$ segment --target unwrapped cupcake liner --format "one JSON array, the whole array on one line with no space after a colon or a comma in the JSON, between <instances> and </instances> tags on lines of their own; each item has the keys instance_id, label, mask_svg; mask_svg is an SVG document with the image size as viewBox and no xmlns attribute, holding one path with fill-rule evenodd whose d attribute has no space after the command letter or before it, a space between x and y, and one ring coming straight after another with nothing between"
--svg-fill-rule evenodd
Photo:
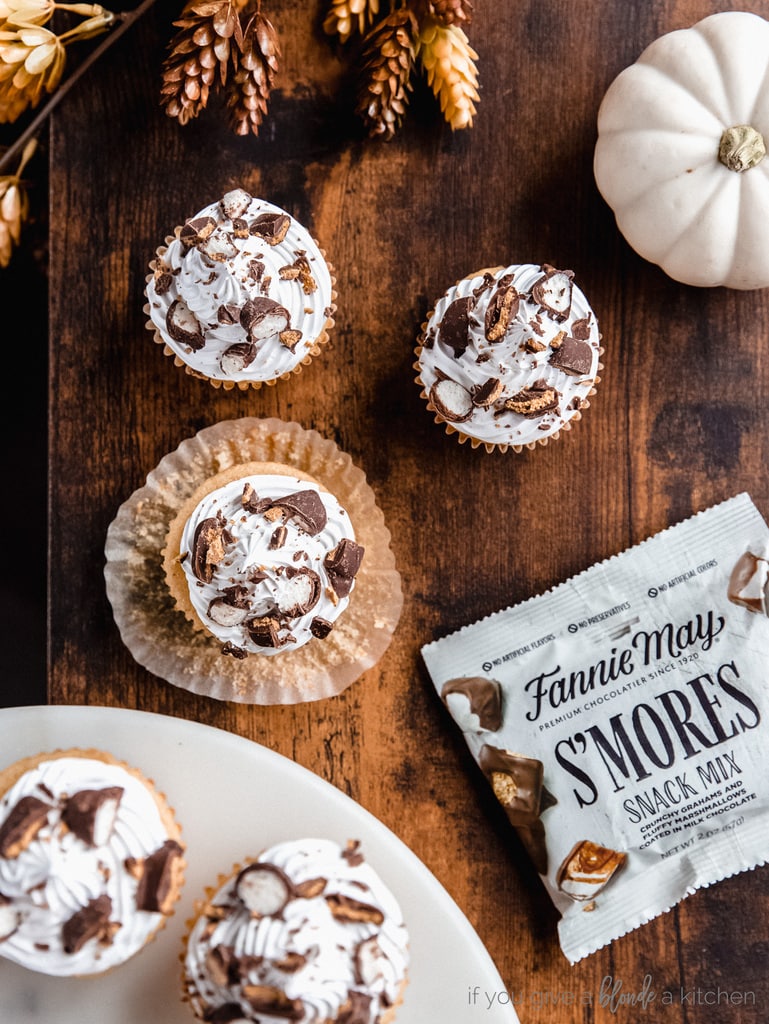
<instances>
[{"instance_id":1,"label":"unwrapped cupcake liner","mask_svg":"<svg viewBox=\"0 0 769 1024\"><path fill-rule=\"evenodd\" d=\"M244 418L220 422L199 432L163 458L141 487L120 507L106 534L104 571L107 594L120 635L135 660L153 674L181 688L219 700L261 705L302 703L338 695L380 660L390 643L404 604L401 583L390 544L391 536L365 475L335 443L295 423L272 418ZM269 657L253 654L241 660L222 655L219 641L194 627L176 607L164 578L162 554L169 525L185 501L206 479L231 466L254 461L275 462L307 472L336 496L348 513L365 555L347 608L327 638Z\"/></svg>"},{"instance_id":2,"label":"unwrapped cupcake liner","mask_svg":"<svg viewBox=\"0 0 769 1024\"><path fill-rule=\"evenodd\" d=\"M187 364L167 343L151 319L149 301L143 305L143 312L148 318L145 324L146 329L152 333L154 342L162 347L163 354L173 359L175 366L182 368L190 376L206 381L215 389L232 390L236 388L243 390L257 390L264 386L275 386L279 380L287 380L299 373L320 354L323 346L328 343L331 331L335 325L334 314L336 313L338 293L336 287L336 279L335 268L328 258L326 251L318 245L317 240L313 239L326 263L331 280L331 301L328 307L328 313L323 329L313 342L308 352L292 369L265 380L225 380L213 378ZM157 248L155 257L148 263L151 273L145 276L145 285L152 280L159 263L163 258L169 245L178 238L182 228L177 225L173 234L166 237L165 243Z\"/></svg>"}]
</instances>

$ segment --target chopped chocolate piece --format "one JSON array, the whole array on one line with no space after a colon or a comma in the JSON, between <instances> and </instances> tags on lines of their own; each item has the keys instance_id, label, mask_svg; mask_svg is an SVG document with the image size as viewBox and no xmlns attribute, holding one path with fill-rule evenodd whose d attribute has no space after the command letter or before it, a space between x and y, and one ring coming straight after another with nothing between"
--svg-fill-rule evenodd
<instances>
[{"instance_id":1,"label":"chopped chocolate piece","mask_svg":"<svg viewBox=\"0 0 769 1024\"><path fill-rule=\"evenodd\" d=\"M475 386L471 393L471 399L473 406L480 408L489 408L500 398L504 389L502 382L499 378L490 377L481 384Z\"/></svg>"},{"instance_id":2,"label":"chopped chocolate piece","mask_svg":"<svg viewBox=\"0 0 769 1024\"><path fill-rule=\"evenodd\" d=\"M262 513L271 507L271 503L269 499L260 499L257 495L252 485L247 481L243 487L242 502L243 508L247 511L256 514Z\"/></svg>"},{"instance_id":3,"label":"chopped chocolate piece","mask_svg":"<svg viewBox=\"0 0 769 1024\"><path fill-rule=\"evenodd\" d=\"M235 893L254 917L278 916L293 896L293 884L287 875L277 866L270 864L257 862L246 867L238 875L235 884Z\"/></svg>"},{"instance_id":4,"label":"chopped chocolate piece","mask_svg":"<svg viewBox=\"0 0 769 1024\"><path fill-rule=\"evenodd\" d=\"M307 964L307 957L297 952L289 951L279 960L272 960L273 966L285 973L293 973L299 970Z\"/></svg>"},{"instance_id":5,"label":"chopped chocolate piece","mask_svg":"<svg viewBox=\"0 0 769 1024\"><path fill-rule=\"evenodd\" d=\"M281 644L279 633L280 624L276 618L268 616L254 618L247 621L245 625L251 640L257 646L268 648L278 648Z\"/></svg>"},{"instance_id":6,"label":"chopped chocolate piece","mask_svg":"<svg viewBox=\"0 0 769 1024\"><path fill-rule=\"evenodd\" d=\"M542 378L504 401L504 408L520 415L529 417L538 416L557 408L560 398L560 394L556 388L549 385Z\"/></svg>"},{"instance_id":7,"label":"chopped chocolate piece","mask_svg":"<svg viewBox=\"0 0 769 1024\"><path fill-rule=\"evenodd\" d=\"M312 489L308 489L275 499L270 502L272 507L284 509L287 517L297 519L308 534L314 536L320 533L325 527L327 523L327 513L322 500L318 492Z\"/></svg>"},{"instance_id":8,"label":"chopped chocolate piece","mask_svg":"<svg viewBox=\"0 0 769 1024\"><path fill-rule=\"evenodd\" d=\"M237 959L234 952L234 947L221 944L209 949L205 957L205 965L214 983L220 987L225 987L230 983L233 975L233 969L236 965Z\"/></svg>"},{"instance_id":9,"label":"chopped chocolate piece","mask_svg":"<svg viewBox=\"0 0 769 1024\"><path fill-rule=\"evenodd\" d=\"M322 584L319 575L313 570L305 567L297 569L290 567L286 569L286 581L282 586L277 598L277 608L285 616L290 619L305 615L317 604L321 596Z\"/></svg>"},{"instance_id":10,"label":"chopped chocolate piece","mask_svg":"<svg viewBox=\"0 0 769 1024\"><path fill-rule=\"evenodd\" d=\"M309 879L295 885L295 895L297 898L312 899L322 894L327 884L326 878L318 877L319 878Z\"/></svg>"},{"instance_id":11,"label":"chopped chocolate piece","mask_svg":"<svg viewBox=\"0 0 769 1024\"><path fill-rule=\"evenodd\" d=\"M243 660L248 657L248 652L245 650L228 641L229 642L224 643L221 649L222 654L234 657L237 660Z\"/></svg>"},{"instance_id":12,"label":"chopped chocolate piece","mask_svg":"<svg viewBox=\"0 0 769 1024\"><path fill-rule=\"evenodd\" d=\"M309 627L312 635L319 639L325 639L333 629L333 623L321 617L317 616L312 619Z\"/></svg>"},{"instance_id":13,"label":"chopped chocolate piece","mask_svg":"<svg viewBox=\"0 0 769 1024\"><path fill-rule=\"evenodd\" d=\"M369 995L352 990L348 994L348 998L337 1017L337 1024L369 1024L371 1017L371 1013L370 1008L372 999Z\"/></svg>"},{"instance_id":14,"label":"chopped chocolate piece","mask_svg":"<svg viewBox=\"0 0 769 1024\"><path fill-rule=\"evenodd\" d=\"M514 826L528 825L537 819L540 813L543 782L543 763L539 760L485 744L481 749L479 757L479 765L489 781L496 796L505 809L508 818Z\"/></svg>"},{"instance_id":15,"label":"chopped chocolate piece","mask_svg":"<svg viewBox=\"0 0 769 1024\"><path fill-rule=\"evenodd\" d=\"M169 307L166 317L166 326L170 337L177 343L187 345L194 351L198 351L204 347L205 339L200 323L195 315L181 298L176 298Z\"/></svg>"},{"instance_id":16,"label":"chopped chocolate piece","mask_svg":"<svg viewBox=\"0 0 769 1024\"><path fill-rule=\"evenodd\" d=\"M32 796L24 796L14 805L0 828L0 856L9 859L15 859L29 844L35 837L39 831L47 822L48 813L53 809L50 805Z\"/></svg>"},{"instance_id":17,"label":"chopped chocolate piece","mask_svg":"<svg viewBox=\"0 0 769 1024\"><path fill-rule=\"evenodd\" d=\"M260 215L253 220L250 229L251 234L262 238L271 246L281 243L287 234L290 224L290 217L283 213L268 213Z\"/></svg>"},{"instance_id":18,"label":"chopped chocolate piece","mask_svg":"<svg viewBox=\"0 0 769 1024\"><path fill-rule=\"evenodd\" d=\"M290 327L290 315L288 310L274 300L264 296L259 296L244 303L240 315L240 322L253 342L261 341L279 334Z\"/></svg>"},{"instance_id":19,"label":"chopped chocolate piece","mask_svg":"<svg viewBox=\"0 0 769 1024\"><path fill-rule=\"evenodd\" d=\"M225 521L220 512L216 517L210 517L201 521L196 528L193 540L193 547L191 555L193 573L198 580L209 584L213 578L214 568L225 557Z\"/></svg>"},{"instance_id":20,"label":"chopped chocolate piece","mask_svg":"<svg viewBox=\"0 0 769 1024\"><path fill-rule=\"evenodd\" d=\"M582 840L576 844L564 860L558 871L556 880L559 890L577 901L591 900L604 888L615 874L627 862L627 854L609 849L588 840Z\"/></svg>"},{"instance_id":21,"label":"chopped chocolate piece","mask_svg":"<svg viewBox=\"0 0 769 1024\"><path fill-rule=\"evenodd\" d=\"M283 525L277 527L271 536L268 549L273 550L279 549L284 546L288 533L287 528Z\"/></svg>"},{"instance_id":22,"label":"chopped chocolate piece","mask_svg":"<svg viewBox=\"0 0 769 1024\"><path fill-rule=\"evenodd\" d=\"M533 354L537 354L545 350L548 347L543 343L534 338L527 338L523 344L525 350Z\"/></svg>"},{"instance_id":23,"label":"chopped chocolate piece","mask_svg":"<svg viewBox=\"0 0 769 1024\"><path fill-rule=\"evenodd\" d=\"M294 329L281 331L279 334L279 341L293 353L302 338L302 332Z\"/></svg>"},{"instance_id":24,"label":"chopped chocolate piece","mask_svg":"<svg viewBox=\"0 0 769 1024\"><path fill-rule=\"evenodd\" d=\"M589 340L591 331L590 324L591 317L589 313L588 316L574 321L572 325L572 336L578 339L585 341Z\"/></svg>"},{"instance_id":25,"label":"chopped chocolate piece","mask_svg":"<svg viewBox=\"0 0 769 1024\"><path fill-rule=\"evenodd\" d=\"M378 926L384 922L384 916L381 910L371 905L342 894L332 894L324 897L334 918L341 923L357 923L361 922L372 923Z\"/></svg>"},{"instance_id":26,"label":"chopped chocolate piece","mask_svg":"<svg viewBox=\"0 0 769 1024\"><path fill-rule=\"evenodd\" d=\"M441 698L457 724L466 732L475 732L479 730L497 731L502 723L502 708L501 687L497 681L483 677L459 677L448 681L442 687Z\"/></svg>"},{"instance_id":27,"label":"chopped chocolate piece","mask_svg":"<svg viewBox=\"0 0 769 1024\"><path fill-rule=\"evenodd\" d=\"M247 1001L255 1012L273 1016L285 1018L289 1020L301 1020L304 1016L304 1007L301 999L288 997L282 990L275 986L265 985L244 985L241 990L243 998Z\"/></svg>"},{"instance_id":28,"label":"chopped chocolate piece","mask_svg":"<svg viewBox=\"0 0 769 1024\"><path fill-rule=\"evenodd\" d=\"M223 351L219 361L222 372L228 376L233 376L243 371L254 362L257 354L257 349L254 342L239 342L230 346Z\"/></svg>"},{"instance_id":29,"label":"chopped chocolate piece","mask_svg":"<svg viewBox=\"0 0 769 1024\"><path fill-rule=\"evenodd\" d=\"M77 837L88 846L101 846L106 843L113 830L118 808L124 791L122 787L115 786L96 790L82 790L73 794L68 798L62 813L62 820Z\"/></svg>"},{"instance_id":30,"label":"chopped chocolate piece","mask_svg":"<svg viewBox=\"0 0 769 1024\"><path fill-rule=\"evenodd\" d=\"M569 270L558 270L545 263L542 268L545 273L532 287L532 299L542 307L551 319L562 321L568 317L571 308L573 271Z\"/></svg>"},{"instance_id":31,"label":"chopped chocolate piece","mask_svg":"<svg viewBox=\"0 0 769 1024\"><path fill-rule=\"evenodd\" d=\"M461 384L448 378L443 378L436 381L429 390L429 399L438 414L445 420L449 422L463 422L469 419L475 409L471 392Z\"/></svg>"},{"instance_id":32,"label":"chopped chocolate piece","mask_svg":"<svg viewBox=\"0 0 769 1024\"><path fill-rule=\"evenodd\" d=\"M251 608L250 603L236 603L224 596L219 596L210 601L206 614L217 624L226 627L231 627L242 624L250 614Z\"/></svg>"},{"instance_id":33,"label":"chopped chocolate piece","mask_svg":"<svg viewBox=\"0 0 769 1024\"><path fill-rule=\"evenodd\" d=\"M240 307L233 303L220 305L217 310L217 321L222 324L227 325L233 325L239 323Z\"/></svg>"},{"instance_id":34,"label":"chopped chocolate piece","mask_svg":"<svg viewBox=\"0 0 769 1024\"><path fill-rule=\"evenodd\" d=\"M22 917L21 913L14 905L11 899L0 893L0 943L13 935L18 927Z\"/></svg>"},{"instance_id":35,"label":"chopped chocolate piece","mask_svg":"<svg viewBox=\"0 0 769 1024\"><path fill-rule=\"evenodd\" d=\"M203 241L215 230L217 223L215 218L207 216L192 219L184 224L180 230L179 234L179 238L182 245L187 251L194 246Z\"/></svg>"},{"instance_id":36,"label":"chopped chocolate piece","mask_svg":"<svg viewBox=\"0 0 769 1024\"><path fill-rule=\"evenodd\" d=\"M203 1020L209 1024L248 1024L249 1019L245 1015L239 1003L229 1002L206 1012Z\"/></svg>"},{"instance_id":37,"label":"chopped chocolate piece","mask_svg":"<svg viewBox=\"0 0 769 1024\"><path fill-rule=\"evenodd\" d=\"M225 217L231 220L242 218L248 209L252 199L251 195L245 190L241 188L237 188L227 192L220 200L220 206Z\"/></svg>"},{"instance_id":38,"label":"chopped chocolate piece","mask_svg":"<svg viewBox=\"0 0 769 1024\"><path fill-rule=\"evenodd\" d=\"M234 218L232 221L232 232L234 237L241 239L245 239L249 237L249 226L247 222L244 218Z\"/></svg>"},{"instance_id":39,"label":"chopped chocolate piece","mask_svg":"<svg viewBox=\"0 0 769 1024\"><path fill-rule=\"evenodd\" d=\"M471 295L453 301L447 308L444 314L439 327L439 341L454 351L455 358L460 358L468 346L469 315L474 306L475 300Z\"/></svg>"},{"instance_id":40,"label":"chopped chocolate piece","mask_svg":"<svg viewBox=\"0 0 769 1024\"><path fill-rule=\"evenodd\" d=\"M363 863L365 859L361 850L361 845L360 840L348 840L345 847L340 856L352 867L356 867Z\"/></svg>"},{"instance_id":41,"label":"chopped chocolate piece","mask_svg":"<svg viewBox=\"0 0 769 1024\"><path fill-rule=\"evenodd\" d=\"M309 262L306 256L303 253L298 255L294 263L280 268L279 273L280 278L284 280L298 280L302 287L304 294L310 294L317 289L317 284L312 274Z\"/></svg>"},{"instance_id":42,"label":"chopped chocolate piece","mask_svg":"<svg viewBox=\"0 0 769 1024\"><path fill-rule=\"evenodd\" d=\"M69 955L78 952L86 942L94 938L102 939L108 934L109 920L112 909L112 902L110 897L102 893L99 897L90 899L88 903L73 914L62 926L63 951Z\"/></svg>"},{"instance_id":43,"label":"chopped chocolate piece","mask_svg":"<svg viewBox=\"0 0 769 1024\"><path fill-rule=\"evenodd\" d=\"M769 560L748 550L742 554L733 567L727 586L727 599L733 603L742 606L753 612L767 614L767 594L769 583Z\"/></svg>"},{"instance_id":44,"label":"chopped chocolate piece","mask_svg":"<svg viewBox=\"0 0 769 1024\"><path fill-rule=\"evenodd\" d=\"M485 338L492 343L500 341L505 335L510 324L518 313L520 302L520 295L512 284L513 275L506 275L501 278L495 291L489 301L485 317Z\"/></svg>"},{"instance_id":45,"label":"chopped chocolate piece","mask_svg":"<svg viewBox=\"0 0 769 1024\"><path fill-rule=\"evenodd\" d=\"M169 914L179 889L183 852L182 846L177 841L169 839L144 860L143 870L136 893L136 902L138 910Z\"/></svg>"},{"instance_id":46,"label":"chopped chocolate piece","mask_svg":"<svg viewBox=\"0 0 769 1024\"><path fill-rule=\"evenodd\" d=\"M324 563L331 586L338 597L346 597L351 591L353 582L362 562L365 548L349 538L343 538L334 550L325 556Z\"/></svg>"},{"instance_id":47,"label":"chopped chocolate piece","mask_svg":"<svg viewBox=\"0 0 769 1024\"><path fill-rule=\"evenodd\" d=\"M557 347L553 346L549 361L551 365L572 376L584 376L591 372L592 365L593 349L587 342L565 334Z\"/></svg>"},{"instance_id":48,"label":"chopped chocolate piece","mask_svg":"<svg viewBox=\"0 0 769 1024\"><path fill-rule=\"evenodd\" d=\"M237 256L239 249L235 244L233 234L219 227L209 236L197 244L198 250L209 259L215 262L224 262Z\"/></svg>"},{"instance_id":49,"label":"chopped chocolate piece","mask_svg":"<svg viewBox=\"0 0 769 1024\"><path fill-rule=\"evenodd\" d=\"M540 875L546 875L548 870L548 856L544 823L539 818L526 825L517 826L516 831L535 868Z\"/></svg>"},{"instance_id":50,"label":"chopped chocolate piece","mask_svg":"<svg viewBox=\"0 0 769 1024\"><path fill-rule=\"evenodd\" d=\"M387 961L376 935L372 935L359 943L354 952L354 963L356 980L359 984L370 987L384 980L384 966Z\"/></svg>"},{"instance_id":51,"label":"chopped chocolate piece","mask_svg":"<svg viewBox=\"0 0 769 1024\"><path fill-rule=\"evenodd\" d=\"M156 294L161 296L167 293L173 283L174 276L168 267L162 265L157 267L154 273L154 284Z\"/></svg>"}]
</instances>

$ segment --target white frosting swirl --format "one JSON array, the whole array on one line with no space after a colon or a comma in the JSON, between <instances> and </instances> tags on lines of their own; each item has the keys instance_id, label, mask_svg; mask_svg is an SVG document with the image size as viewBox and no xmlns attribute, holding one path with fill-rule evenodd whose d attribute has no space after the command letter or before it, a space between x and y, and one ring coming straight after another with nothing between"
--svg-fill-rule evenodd
<instances>
[{"instance_id":1,"label":"white frosting swirl","mask_svg":"<svg viewBox=\"0 0 769 1024\"><path fill-rule=\"evenodd\" d=\"M241 478L212 491L202 499L186 523L182 532L180 554L189 589L190 600L199 618L217 639L250 653L272 655L302 647L313 638L312 624L317 618L333 625L349 604L349 596L338 596L331 583L325 561L343 539L355 541L355 534L349 516L333 495L300 478L280 475L264 475ZM243 491L247 482L260 499L278 499L311 489L319 496L326 513L326 523L318 533L311 535L299 519L292 517L273 519L262 513L243 511ZM225 518L228 535L224 559L214 568L211 583L200 582L193 570L193 554L196 531L201 521L215 517L220 513ZM250 609L248 619L236 625L224 625L214 621L209 614L210 604L232 586L244 587ZM295 584L290 575L297 569L310 569L319 576L320 590L317 603L304 613L293 615L280 613L290 605ZM252 616L275 616L280 620L279 647L260 646L251 639L248 624ZM280 526L285 527L285 537L279 548L271 547L272 539Z\"/></svg>"},{"instance_id":2,"label":"white frosting swirl","mask_svg":"<svg viewBox=\"0 0 769 1024\"><path fill-rule=\"evenodd\" d=\"M270 381L290 372L311 352L326 327L334 296L330 268L317 244L307 230L281 208L238 189L226 195L230 210L238 197L242 198L242 219L248 227L264 213L289 216L289 228L283 240L273 246L260 236L236 231L232 220L223 212L223 201L212 202L190 220L210 217L217 222L213 233L224 240L223 251L235 251L227 259L214 259L194 245L190 247L175 237L158 261L158 269L146 286L150 320L167 347L192 370L216 381L255 382ZM230 306L237 314L247 300L267 296L289 311L289 329L301 331L301 339L292 349L282 343L277 333L256 343L256 355L252 363L238 371L222 368L221 359L228 346L248 342L247 332L240 322L223 323L217 318L221 307ZM167 319L170 307L179 298L195 316L205 342L197 351L170 334ZM302 277L282 279L279 271L290 266L302 255L306 258L314 289L305 289Z\"/></svg>"},{"instance_id":3,"label":"white frosting swirl","mask_svg":"<svg viewBox=\"0 0 769 1024\"><path fill-rule=\"evenodd\" d=\"M287 1018L255 1007L244 993L244 985L259 985L278 990L302 1009L301 1024L324 1024L335 1021L354 992L370 1000L365 1016L353 1018L363 1024L376 1024L385 1010L397 1000L407 974L409 959L409 938L397 900L372 867L364 859L354 843L345 851L337 842L325 839L300 839L279 844L263 852L256 862L273 865L282 871L294 889L283 909L274 915L254 916L236 894L237 874L229 879L213 897L208 906L218 908L210 917L204 912L192 926L185 958L186 986L195 1012L201 1017L218 1007L238 1003L243 1020L278 1021ZM333 915L328 897L345 896L378 912L378 920L342 921ZM210 975L208 955L217 947L242 960L224 984ZM323 891L311 896L296 895L296 886L324 879ZM362 977L360 945L366 941L366 949L374 954L374 969L364 966ZM244 957L257 957L249 970L241 963ZM286 957L296 957L293 969L286 969Z\"/></svg>"},{"instance_id":4,"label":"white frosting swirl","mask_svg":"<svg viewBox=\"0 0 769 1024\"><path fill-rule=\"evenodd\" d=\"M428 395L434 384L444 377L454 381L472 394L491 378L497 378L502 384L501 393L489 407L474 406L468 419L451 423L457 431L486 444L522 446L539 441L555 433L579 411L594 385L599 363L600 334L595 316L581 290L572 282L570 310L564 319L556 318L532 298L531 289L545 275L545 268L539 264L510 265L494 273L492 286L484 288L483 274L461 280L447 291L435 305L425 329L419 355L420 378ZM589 317L589 336L586 340L592 349L589 372L574 377L551 364L552 343L562 331L571 336L575 322ZM486 339L484 328L486 313L498 281L507 275L513 275L511 282L521 297L518 312L499 341L491 342ZM449 306L457 299L471 297L475 292L477 296L470 316L466 350L460 354L441 339L440 325ZM504 408L504 402L538 381L556 388L560 396L557 409L535 416L526 416Z\"/></svg>"},{"instance_id":5,"label":"white frosting swirl","mask_svg":"<svg viewBox=\"0 0 769 1024\"><path fill-rule=\"evenodd\" d=\"M126 858L142 859L150 855L169 838L155 799L142 782L123 768L97 759L60 757L44 761L21 777L0 799L0 826L23 797L34 797L52 806L45 823L33 840L15 857L0 856L0 894L8 899L19 920L17 929L0 943L0 955L38 972L63 976L96 974L124 962L142 947L164 918L160 912L139 911L136 906L137 879L126 870ZM62 824L62 810L67 798L80 791L120 786L123 790L113 830L103 844L91 847ZM113 901L109 920L119 925L108 945L91 938L76 952L65 953L61 927L90 900L105 894Z\"/></svg>"}]
</instances>

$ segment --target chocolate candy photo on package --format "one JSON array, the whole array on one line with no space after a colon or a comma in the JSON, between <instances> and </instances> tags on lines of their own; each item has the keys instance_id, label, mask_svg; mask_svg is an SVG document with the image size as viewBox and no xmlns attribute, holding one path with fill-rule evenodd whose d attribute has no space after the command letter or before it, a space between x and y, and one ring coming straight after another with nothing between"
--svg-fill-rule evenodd
<instances>
[{"instance_id":1,"label":"chocolate candy photo on package","mask_svg":"<svg viewBox=\"0 0 769 1024\"><path fill-rule=\"evenodd\" d=\"M433 685L536 868L559 914L558 935L562 952L572 964L658 916L700 888L766 863L769 858L769 782L764 767L769 738L769 599L769 527L748 494L741 493L591 567L547 591L425 645L421 652Z\"/></svg>"}]
</instances>

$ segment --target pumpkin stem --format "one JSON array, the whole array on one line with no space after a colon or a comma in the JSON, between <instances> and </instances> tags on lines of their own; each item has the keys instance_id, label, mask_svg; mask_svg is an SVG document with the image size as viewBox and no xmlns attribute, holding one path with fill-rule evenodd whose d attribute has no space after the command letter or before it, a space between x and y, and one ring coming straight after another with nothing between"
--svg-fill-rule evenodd
<instances>
[{"instance_id":1,"label":"pumpkin stem","mask_svg":"<svg viewBox=\"0 0 769 1024\"><path fill-rule=\"evenodd\" d=\"M766 148L762 134L750 125L737 125L724 130L720 140L718 156L720 161L730 170L737 172L742 172L755 166L766 156Z\"/></svg>"}]
</instances>

